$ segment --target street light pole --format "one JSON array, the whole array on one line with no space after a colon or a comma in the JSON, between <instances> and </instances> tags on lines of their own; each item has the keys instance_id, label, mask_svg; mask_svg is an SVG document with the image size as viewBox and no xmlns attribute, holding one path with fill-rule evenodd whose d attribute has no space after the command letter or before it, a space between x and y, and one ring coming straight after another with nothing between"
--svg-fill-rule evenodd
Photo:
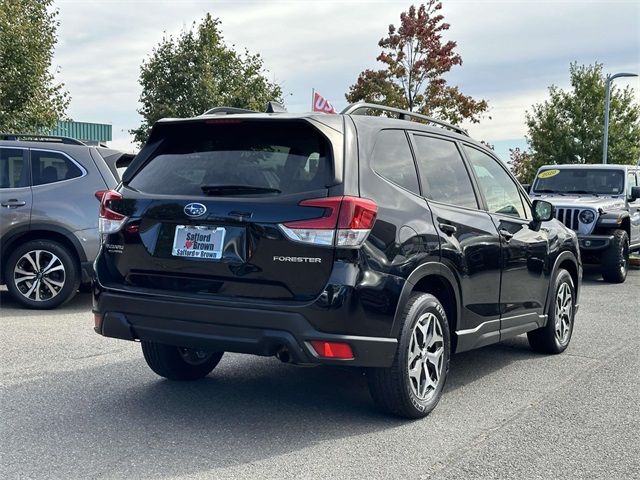
<instances>
[{"instance_id":1,"label":"street light pole","mask_svg":"<svg viewBox=\"0 0 640 480\"><path fill-rule=\"evenodd\" d=\"M603 147L603 158L602 163L607 165L608 141L609 113L610 101L610 85L613 80L620 77L636 77L639 75L632 73L619 73L612 75L607 75L606 82L605 102L604 119Z\"/></svg>"}]
</instances>

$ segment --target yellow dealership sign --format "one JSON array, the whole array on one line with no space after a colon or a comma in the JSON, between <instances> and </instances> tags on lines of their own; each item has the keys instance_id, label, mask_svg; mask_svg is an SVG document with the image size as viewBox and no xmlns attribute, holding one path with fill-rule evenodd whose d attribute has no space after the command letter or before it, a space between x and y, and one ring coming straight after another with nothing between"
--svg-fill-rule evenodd
<instances>
[{"instance_id":1,"label":"yellow dealership sign","mask_svg":"<svg viewBox=\"0 0 640 480\"><path fill-rule=\"evenodd\" d=\"M539 173L538 178L546 179L557 175L561 171L557 169L553 169L551 170L546 170Z\"/></svg>"}]
</instances>

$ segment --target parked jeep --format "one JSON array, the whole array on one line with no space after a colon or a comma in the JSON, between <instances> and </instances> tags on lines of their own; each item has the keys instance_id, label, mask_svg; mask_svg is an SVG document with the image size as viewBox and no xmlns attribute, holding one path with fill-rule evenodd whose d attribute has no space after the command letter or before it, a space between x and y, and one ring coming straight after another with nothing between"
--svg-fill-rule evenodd
<instances>
[{"instance_id":1,"label":"parked jeep","mask_svg":"<svg viewBox=\"0 0 640 480\"><path fill-rule=\"evenodd\" d=\"M541 198L550 202L556 207L555 217L577 233L583 262L601 264L603 280L614 283L622 283L626 279L630 251L640 250L640 167L627 165L547 165L540 168L529 193L533 199Z\"/></svg>"}]
</instances>

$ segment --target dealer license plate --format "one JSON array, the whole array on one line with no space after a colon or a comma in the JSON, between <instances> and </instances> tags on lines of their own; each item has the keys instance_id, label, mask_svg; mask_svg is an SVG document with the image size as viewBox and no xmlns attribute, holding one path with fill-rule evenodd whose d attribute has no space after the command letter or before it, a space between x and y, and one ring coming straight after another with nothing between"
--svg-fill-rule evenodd
<instances>
[{"instance_id":1,"label":"dealer license plate","mask_svg":"<svg viewBox=\"0 0 640 480\"><path fill-rule=\"evenodd\" d=\"M217 260L221 258L224 243L225 229L221 227L199 226L192 226L178 225L176 227L172 251L172 256L193 258L207 260Z\"/></svg>"}]
</instances>

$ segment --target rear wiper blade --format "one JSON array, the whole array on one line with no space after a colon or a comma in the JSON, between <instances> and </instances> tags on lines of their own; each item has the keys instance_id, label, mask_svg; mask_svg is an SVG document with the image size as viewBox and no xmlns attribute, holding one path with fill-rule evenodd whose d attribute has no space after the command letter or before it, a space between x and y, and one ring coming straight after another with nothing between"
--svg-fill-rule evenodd
<instances>
[{"instance_id":1,"label":"rear wiper blade","mask_svg":"<svg viewBox=\"0 0 640 480\"><path fill-rule=\"evenodd\" d=\"M207 195L215 196L232 195L258 194L264 193L281 193L281 191L277 189L269 187L265 187L245 185L201 185L202 191Z\"/></svg>"}]
</instances>

